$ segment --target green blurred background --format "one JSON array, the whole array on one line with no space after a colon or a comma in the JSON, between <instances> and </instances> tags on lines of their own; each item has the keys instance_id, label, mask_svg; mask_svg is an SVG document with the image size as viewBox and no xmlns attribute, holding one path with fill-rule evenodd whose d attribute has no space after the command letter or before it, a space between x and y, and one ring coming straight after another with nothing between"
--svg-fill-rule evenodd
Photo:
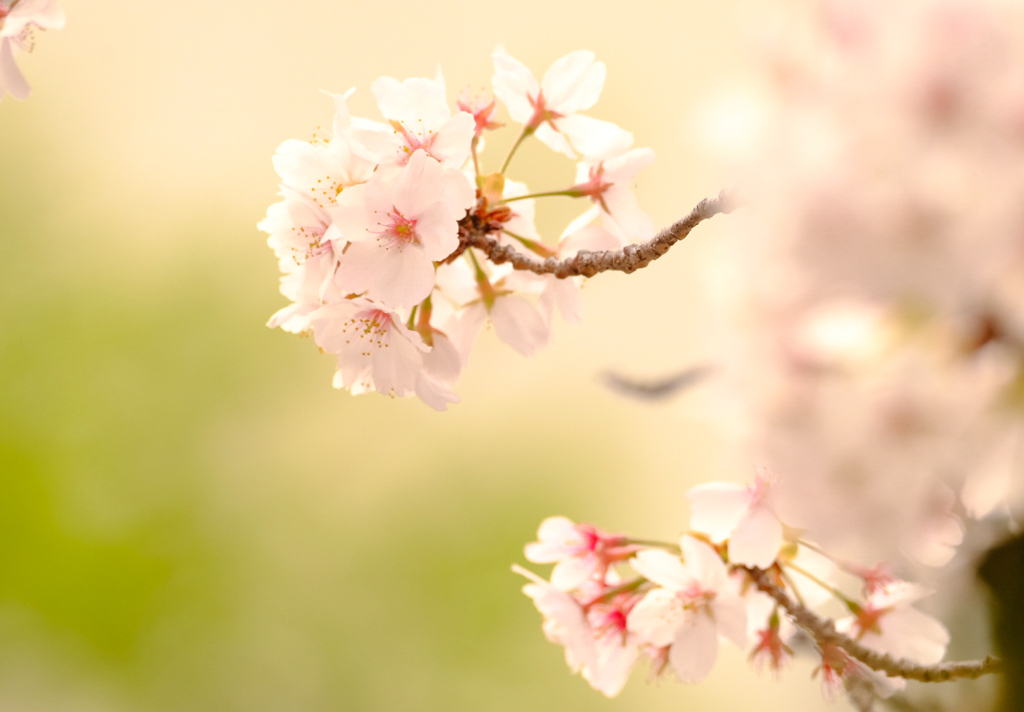
<instances>
[{"instance_id":1,"label":"green blurred background","mask_svg":"<svg viewBox=\"0 0 1024 712\"><path fill-rule=\"evenodd\" d=\"M640 177L639 200L661 226L728 184L730 149L742 148L743 126L713 121L750 82L750 42L770 16L765 2L401 3L61 0L69 20L64 31L39 33L35 53L18 57L34 91L25 103L6 98L0 109L0 709L41 711L532 710L818 709L823 704L804 664L780 682L747 670L741 654L731 649L705 685L647 684L640 670L620 697L609 702L567 671L561 650L543 639L537 614L510 568L544 516L559 514L647 537L673 538L685 526L684 491L702 479L747 477L723 449L699 390L664 405L628 402L601 388L595 375L608 368L647 378L705 360L714 315L707 304L717 250L729 240L728 218L717 218L667 258L635 276L604 275L585 285L585 323L556 325L556 343L536 359L525 360L484 333L458 389L464 402L439 415L415 400L351 396L330 388L333 361L304 339L265 329L264 322L286 302L277 291L277 264L255 224L278 197L271 157L278 143L330 125L332 104L320 91L359 87L350 104L356 114L378 117L368 87L376 76L431 76L440 62L451 94L489 83L491 49L500 42L540 76L551 61L576 48L592 48L610 69L603 98L590 114L622 124L659 157ZM574 167L543 147L529 146L511 174L539 190L562 186ZM556 203L540 222L552 238L577 207ZM487 156L493 165L508 139L500 136Z\"/></svg>"}]
</instances>

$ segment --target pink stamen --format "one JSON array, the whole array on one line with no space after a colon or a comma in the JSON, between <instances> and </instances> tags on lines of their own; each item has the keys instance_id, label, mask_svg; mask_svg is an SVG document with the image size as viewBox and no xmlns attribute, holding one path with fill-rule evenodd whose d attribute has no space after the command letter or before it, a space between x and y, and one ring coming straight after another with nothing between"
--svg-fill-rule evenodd
<instances>
[{"instance_id":1,"label":"pink stamen","mask_svg":"<svg viewBox=\"0 0 1024 712\"><path fill-rule=\"evenodd\" d=\"M402 165L405 165L416 150L422 149L429 155L433 156L429 150L436 137L436 134L430 133L425 141L421 137L408 130L401 122L395 121L390 122L396 133L401 135L405 143L400 150L405 154L400 161Z\"/></svg>"},{"instance_id":2,"label":"pink stamen","mask_svg":"<svg viewBox=\"0 0 1024 712\"><path fill-rule=\"evenodd\" d=\"M401 246L412 243L419 243L419 237L415 229L417 221L403 216L395 206L387 213L385 222L379 223L382 229L373 233Z\"/></svg>"}]
</instances>

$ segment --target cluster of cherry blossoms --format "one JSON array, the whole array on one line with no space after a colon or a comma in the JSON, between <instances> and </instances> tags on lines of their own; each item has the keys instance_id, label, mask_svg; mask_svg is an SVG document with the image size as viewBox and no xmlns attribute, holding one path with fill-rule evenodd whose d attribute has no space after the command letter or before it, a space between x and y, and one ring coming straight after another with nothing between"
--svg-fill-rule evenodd
<instances>
[{"instance_id":1,"label":"cluster of cherry blossoms","mask_svg":"<svg viewBox=\"0 0 1024 712\"><path fill-rule=\"evenodd\" d=\"M328 141L285 140L274 157L283 200L271 206L258 228L268 233L282 272L281 291L292 303L272 316L268 326L311 335L321 350L337 356L334 386L356 393L375 391L393 396L415 395L439 411L458 400L454 388L482 325L490 322L499 339L528 356L547 344L555 311L572 321L580 317L577 280L514 271L510 265L496 265L469 243L472 237L488 237L544 258L565 258L583 250L615 249L653 235L653 225L637 205L629 186L638 170L654 160L651 149L632 149L632 134L610 123L580 113L595 105L605 80L605 68L589 51L576 51L554 62L541 81L499 46L494 53L493 96L464 93L451 109L443 78L378 79L370 87L385 122L351 116L345 101L351 93L334 97L336 112ZM517 147L531 136L578 163L576 184L537 194L505 175ZM591 206L568 226L556 246L545 246L534 225L535 195L587 198ZM498 171L484 172L483 134L498 129L496 98L505 105L512 120L523 126Z\"/></svg>"},{"instance_id":2,"label":"cluster of cherry blossoms","mask_svg":"<svg viewBox=\"0 0 1024 712\"><path fill-rule=\"evenodd\" d=\"M65 16L55 0L0 0L0 100L9 93L17 99L26 99L30 92L30 87L15 61L15 50L22 50L31 52L34 46L34 29L61 29L65 22Z\"/></svg>"},{"instance_id":3,"label":"cluster of cherry blossoms","mask_svg":"<svg viewBox=\"0 0 1024 712\"><path fill-rule=\"evenodd\" d=\"M825 695L831 699L846 689L885 698L901 688L921 668L934 665L943 659L950 635L939 621L912 606L931 591L893 577L884 567L865 568L827 557L821 549L782 524L775 514L775 487L769 478L761 474L751 486L707 482L689 491L691 526L678 545L638 540L559 517L546 519L524 553L531 563L554 564L549 582L518 566L512 568L531 580L523 589L544 617L543 630L548 639L565 647L566 663L606 696L619 694L636 662L647 658L654 676L670 672L683 682L698 682L712 672L721 639L747 652L752 665L779 673L795 655L814 656ZM812 612L837 601L849 614L832 624ZM859 585L858 596L842 593L838 580Z\"/></svg>"},{"instance_id":4,"label":"cluster of cherry blossoms","mask_svg":"<svg viewBox=\"0 0 1024 712\"><path fill-rule=\"evenodd\" d=\"M720 400L734 404L730 425L745 421L750 460L785 475L779 503L788 522L814 532L819 541L844 556L892 559L903 555L932 567L950 561L964 537L965 521L987 519L985 526L997 537L1024 509L1024 215L1024 11L1010 3L971 1L823 2L803 42L788 38L771 52L776 101L762 154L752 157L747 209L739 217L743 249L732 258L735 315L721 352L722 378L734 386Z\"/></svg>"}]
</instances>

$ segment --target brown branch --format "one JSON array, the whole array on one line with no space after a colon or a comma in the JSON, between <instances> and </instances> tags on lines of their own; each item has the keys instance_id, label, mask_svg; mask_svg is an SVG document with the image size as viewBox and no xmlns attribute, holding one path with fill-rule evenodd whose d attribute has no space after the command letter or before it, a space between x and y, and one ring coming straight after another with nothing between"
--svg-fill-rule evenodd
<instances>
[{"instance_id":1,"label":"brown branch","mask_svg":"<svg viewBox=\"0 0 1024 712\"><path fill-rule=\"evenodd\" d=\"M630 273L645 266L667 253L672 246L686 237L695 226L719 213L729 213L738 206L724 190L715 198L702 200L687 216L661 231L647 242L628 246L616 251L581 251L575 256L561 260L552 257L542 260L521 253L513 247L502 244L488 233L493 230L483 224L461 225L460 238L464 246L470 246L482 250L491 261L497 264L510 262L515 269L533 272L539 274L552 274L559 278L578 276L590 277L600 272L612 270Z\"/></svg>"},{"instance_id":2,"label":"brown branch","mask_svg":"<svg viewBox=\"0 0 1024 712\"><path fill-rule=\"evenodd\" d=\"M788 614L795 623L813 637L819 645L831 644L839 646L852 657L873 670L881 672L889 676L928 682L940 682L963 678L975 679L983 675L1002 671L1002 661L997 657L989 656L979 661L946 662L928 666L874 651L855 640L837 631L831 620L821 618L799 603L793 600L780 588L773 583L765 571L753 568L744 569L760 590L772 597Z\"/></svg>"}]
</instances>

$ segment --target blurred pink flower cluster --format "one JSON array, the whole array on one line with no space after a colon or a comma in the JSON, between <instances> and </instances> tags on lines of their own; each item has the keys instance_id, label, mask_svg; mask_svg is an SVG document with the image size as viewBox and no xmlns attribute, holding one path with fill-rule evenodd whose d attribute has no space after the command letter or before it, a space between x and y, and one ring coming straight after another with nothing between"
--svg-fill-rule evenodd
<instances>
[{"instance_id":1,"label":"blurred pink flower cluster","mask_svg":"<svg viewBox=\"0 0 1024 712\"><path fill-rule=\"evenodd\" d=\"M480 328L489 321L500 339L526 356L547 344L555 310L574 321L580 314L576 280L520 273L495 265L459 238L466 229L483 230L503 242L545 257L567 258L581 249L615 249L653 235L653 226L637 205L629 186L637 171L654 159L651 149L631 149L633 136L616 125L581 114L595 104L604 84L605 68L589 51L576 51L555 62L539 83L526 67L498 47L494 53L493 93L523 127L498 171L482 172L483 133L500 128L495 98L464 93L451 110L443 78L377 79L371 88L384 122L349 115L345 96L336 96L332 136L323 142L284 141L274 157L283 200L271 206L259 227L268 234L282 271L281 292L292 302L270 319L269 326L311 335L320 349L337 357L334 385L358 393L374 391L395 396L416 395L438 411L459 400L453 391ZM593 206L570 224L556 246L545 246L534 224L535 200L525 185L505 177L509 163L520 143L532 136L578 162L578 184L541 194L587 198Z\"/></svg>"},{"instance_id":2,"label":"blurred pink flower cluster","mask_svg":"<svg viewBox=\"0 0 1024 712\"><path fill-rule=\"evenodd\" d=\"M838 645L796 642L797 628L777 603L756 585L751 570L765 571L777 587L813 610L838 601L851 615L836 622L836 627L871 650L929 666L942 660L950 637L942 623L911 606L930 591L887 575L881 568L870 569L830 560L819 548L783 526L775 512L776 483L761 474L751 486L714 482L691 489L691 528L678 545L636 540L556 516L542 522L537 541L526 546L526 559L537 564L555 564L549 582L518 566L513 569L531 579L524 589L544 617L543 629L548 639L565 647L568 666L605 695L614 696L623 688L635 663L647 657L655 676L669 669L683 682L697 682L709 675L717 659L720 639L745 649L753 666L781 672L796 650L820 660L819 671L826 695L832 698L856 677L884 698L904 687L907 680L874 672ZM852 597L839 590L838 580L860 584L860 591Z\"/></svg>"},{"instance_id":3,"label":"blurred pink flower cluster","mask_svg":"<svg viewBox=\"0 0 1024 712\"><path fill-rule=\"evenodd\" d=\"M65 23L65 16L55 0L0 0L0 100L9 93L17 99L26 99L30 92L30 87L15 61L15 50L32 51L34 44L34 29L61 29Z\"/></svg>"},{"instance_id":4,"label":"blurred pink flower cluster","mask_svg":"<svg viewBox=\"0 0 1024 712\"><path fill-rule=\"evenodd\" d=\"M747 185L749 209L739 216L744 244L735 261L734 295L739 327L723 342L723 362L731 364L733 402L744 403L752 459L783 476L777 501L786 518L845 555L912 559L935 567L950 561L962 539L964 519L1017 513L1024 504L1024 387L1024 46L1024 12L1010 3L955 1L822 2L803 43L789 37L769 52L776 99L765 145Z\"/></svg>"}]
</instances>

